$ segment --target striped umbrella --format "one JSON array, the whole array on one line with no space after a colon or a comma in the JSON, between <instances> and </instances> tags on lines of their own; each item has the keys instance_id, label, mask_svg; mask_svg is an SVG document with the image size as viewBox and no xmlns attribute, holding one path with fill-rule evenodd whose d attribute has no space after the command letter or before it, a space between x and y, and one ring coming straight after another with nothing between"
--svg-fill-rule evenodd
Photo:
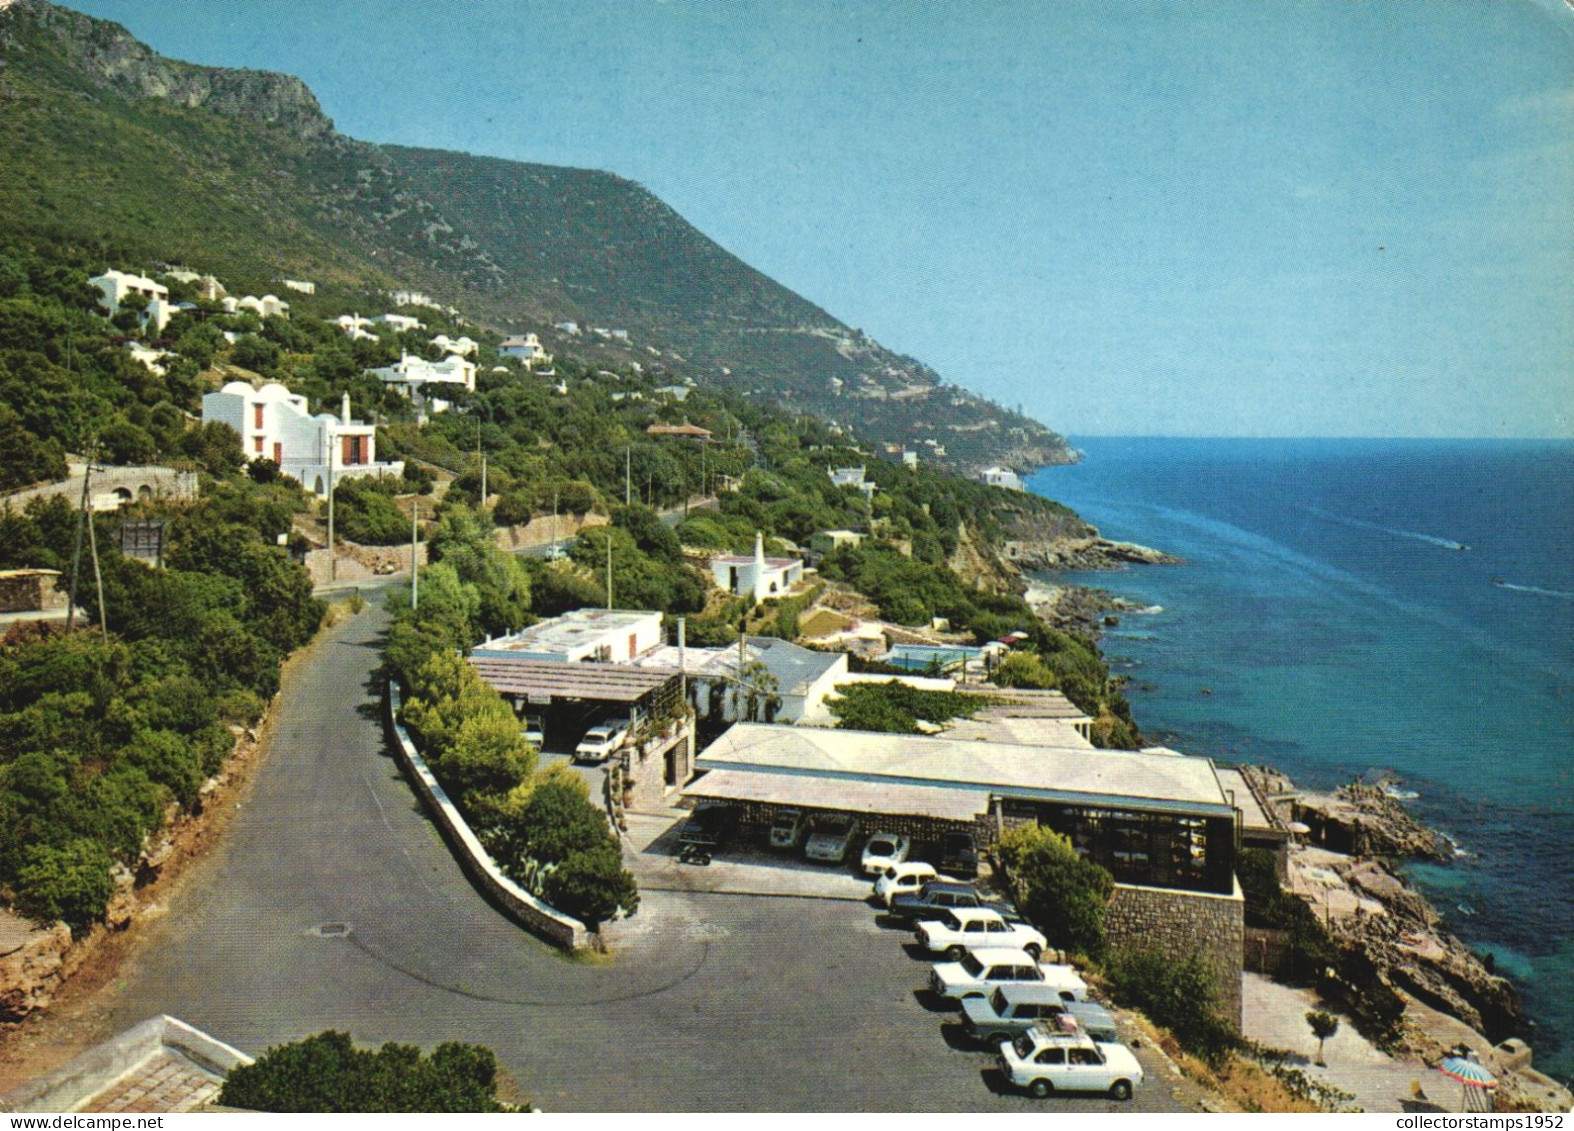
<instances>
[{"instance_id":1,"label":"striped umbrella","mask_svg":"<svg viewBox=\"0 0 1574 1131\"><path fill-rule=\"evenodd\" d=\"M1438 1066L1439 1071L1463 1084L1463 1110L1469 1111L1478 1106L1482 1110L1486 1110L1485 1090L1496 1088L1499 1082L1479 1062L1472 1058L1453 1056L1443 1059ZM1473 1091L1479 1099L1479 1104L1473 1101Z\"/></svg>"}]
</instances>

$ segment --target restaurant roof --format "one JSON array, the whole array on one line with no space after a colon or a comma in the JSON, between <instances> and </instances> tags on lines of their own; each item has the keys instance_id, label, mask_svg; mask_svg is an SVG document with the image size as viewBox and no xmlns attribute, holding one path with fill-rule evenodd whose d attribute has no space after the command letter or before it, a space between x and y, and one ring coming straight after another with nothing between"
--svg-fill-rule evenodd
<instances>
[{"instance_id":1,"label":"restaurant roof","mask_svg":"<svg viewBox=\"0 0 1574 1131\"><path fill-rule=\"evenodd\" d=\"M707 770L732 769L887 784L938 785L1036 800L1187 812L1200 815L1233 816L1211 762L1205 758L1160 756L1134 752L1018 745L947 738L737 723L700 755L699 766Z\"/></svg>"},{"instance_id":2,"label":"restaurant roof","mask_svg":"<svg viewBox=\"0 0 1574 1131\"><path fill-rule=\"evenodd\" d=\"M736 802L753 802L874 814L916 816L970 822L987 810L989 797L974 790L878 782L864 782L717 768L695 780L685 790L686 796Z\"/></svg>"},{"instance_id":3,"label":"restaurant roof","mask_svg":"<svg viewBox=\"0 0 1574 1131\"><path fill-rule=\"evenodd\" d=\"M485 642L476 649L485 653L507 652L566 653L575 648L592 644L608 636L626 632L661 614L653 611L635 611L580 608L525 628L514 634Z\"/></svg>"}]
</instances>

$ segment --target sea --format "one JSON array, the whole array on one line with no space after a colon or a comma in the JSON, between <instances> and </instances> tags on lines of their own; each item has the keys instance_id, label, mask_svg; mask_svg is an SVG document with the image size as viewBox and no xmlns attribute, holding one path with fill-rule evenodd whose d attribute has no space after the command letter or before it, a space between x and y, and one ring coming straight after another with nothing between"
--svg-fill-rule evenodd
<instances>
[{"instance_id":1,"label":"sea","mask_svg":"<svg viewBox=\"0 0 1574 1131\"><path fill-rule=\"evenodd\" d=\"M1134 716L1148 739L1194 755L1277 766L1306 788L1331 788L1362 775L1393 774L1416 817L1454 838L1459 852L1447 865L1410 864L1405 873L1444 916L1448 928L1515 982L1534 1024L1535 1066L1563 1081L1574 1075L1574 442L1088 438L1074 441L1084 454L1079 464L1041 469L1028 479L1028 489L1067 504L1112 539L1133 541L1180 555L1186 564L1045 577L1109 590L1144 608L1106 631L1102 646L1114 672L1126 677Z\"/></svg>"}]
</instances>

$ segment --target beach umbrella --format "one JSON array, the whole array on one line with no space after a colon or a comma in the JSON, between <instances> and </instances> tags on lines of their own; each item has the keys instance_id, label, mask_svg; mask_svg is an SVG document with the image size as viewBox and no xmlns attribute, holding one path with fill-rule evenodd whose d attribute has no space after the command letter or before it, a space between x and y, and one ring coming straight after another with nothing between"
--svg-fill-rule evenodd
<instances>
[{"instance_id":1,"label":"beach umbrella","mask_svg":"<svg viewBox=\"0 0 1574 1131\"><path fill-rule=\"evenodd\" d=\"M1497 1087L1497 1080L1479 1062L1472 1058L1452 1056L1444 1058L1438 1066L1440 1072L1460 1082L1463 1086L1463 1110L1470 1111L1478 1106L1475 1097L1479 1097L1479 1110L1486 1110L1485 1091Z\"/></svg>"}]
</instances>

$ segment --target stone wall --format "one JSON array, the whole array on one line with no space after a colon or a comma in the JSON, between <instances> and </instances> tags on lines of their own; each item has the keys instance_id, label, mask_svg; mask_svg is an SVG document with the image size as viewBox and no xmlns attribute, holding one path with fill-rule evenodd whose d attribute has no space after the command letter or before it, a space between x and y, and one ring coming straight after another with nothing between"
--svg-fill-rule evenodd
<instances>
[{"instance_id":1,"label":"stone wall","mask_svg":"<svg viewBox=\"0 0 1574 1131\"><path fill-rule=\"evenodd\" d=\"M1231 896L1118 884L1106 918L1106 931L1111 947L1130 945L1157 948L1166 956L1178 962L1199 951L1217 974L1221 1010L1223 1017L1239 1029L1242 1021L1241 981L1244 957L1244 900L1238 885Z\"/></svg>"},{"instance_id":2,"label":"stone wall","mask_svg":"<svg viewBox=\"0 0 1574 1131\"><path fill-rule=\"evenodd\" d=\"M584 515L561 514L557 516L543 516L535 518L528 524L496 528L494 532L495 543L502 549L511 550L548 545L556 541L568 541L584 528L607 525L610 521L607 515L588 513Z\"/></svg>"},{"instance_id":3,"label":"stone wall","mask_svg":"<svg viewBox=\"0 0 1574 1131\"><path fill-rule=\"evenodd\" d=\"M620 757L624 762L621 778L623 796L617 799L621 807L652 812L670 806L677 791L692 778L695 752L695 740L692 728L682 727L675 734L652 740L623 752ZM675 760L676 784L669 787L666 781L666 762L669 750Z\"/></svg>"},{"instance_id":4,"label":"stone wall","mask_svg":"<svg viewBox=\"0 0 1574 1131\"><path fill-rule=\"evenodd\" d=\"M131 502L143 499L192 500L198 496L198 477L196 472L158 466L96 466L89 487L91 508L96 511L112 511ZM5 497L15 510L21 511L30 499L61 495L74 505L80 505L82 490L82 463L74 459L70 461L70 473L65 480L12 492Z\"/></svg>"},{"instance_id":5,"label":"stone wall","mask_svg":"<svg viewBox=\"0 0 1574 1131\"><path fill-rule=\"evenodd\" d=\"M333 567L333 557L327 548L307 551L304 563L314 587L334 583L377 582L401 574L408 576L412 549L408 544L397 546L379 547L342 544L339 549L337 567ZM424 567L427 563L427 545L423 542L417 545L415 557L417 564Z\"/></svg>"},{"instance_id":6,"label":"stone wall","mask_svg":"<svg viewBox=\"0 0 1574 1131\"><path fill-rule=\"evenodd\" d=\"M0 571L0 613L63 610L67 607L69 595L67 591L60 587L61 575L54 570Z\"/></svg>"}]
</instances>

